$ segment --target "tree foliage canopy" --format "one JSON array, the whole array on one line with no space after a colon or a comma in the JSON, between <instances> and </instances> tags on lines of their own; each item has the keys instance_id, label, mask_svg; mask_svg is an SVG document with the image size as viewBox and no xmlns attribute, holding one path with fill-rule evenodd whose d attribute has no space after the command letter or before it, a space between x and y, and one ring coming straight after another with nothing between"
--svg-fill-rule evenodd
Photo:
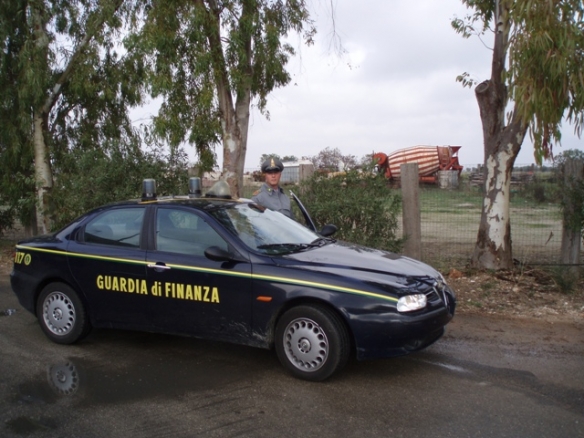
<instances>
[{"instance_id":1,"label":"tree foliage canopy","mask_svg":"<svg viewBox=\"0 0 584 438\"><path fill-rule=\"evenodd\" d=\"M138 153L125 153L139 149L143 141L141 132L133 128L128 109L141 103L144 91L145 71L139 59L129 57L120 46L122 32L138 2L129 0L51 0L35 2L16 0L3 3L0 13L0 85L3 91L0 97L0 118L2 125L0 132L0 203L7 208L3 223L7 228L16 217L25 225L35 221L35 206L40 205L34 193L42 186L61 197L48 202L43 212L59 224L65 215L70 219L76 210L69 205L73 196L62 188L79 189L79 184L69 185L72 179L87 178L99 168L105 174L124 165L118 162ZM104 178L95 178L93 188L107 196L112 193ZM39 180L39 167L42 163L46 172ZM92 163L89 168L89 161L84 157L91 157ZM39 159L39 150L44 157Z\"/></svg>"},{"instance_id":2,"label":"tree foliage canopy","mask_svg":"<svg viewBox=\"0 0 584 438\"><path fill-rule=\"evenodd\" d=\"M307 158L312 162L316 169L326 169L331 171L348 170L353 169L358 165L357 158L353 155L343 155L339 148L335 148L327 147L314 156Z\"/></svg>"},{"instance_id":3,"label":"tree foliage canopy","mask_svg":"<svg viewBox=\"0 0 584 438\"><path fill-rule=\"evenodd\" d=\"M506 64L501 70L494 65L493 74L501 74L501 78L491 78L500 80L506 87L506 98L516 103L508 118L517 117L527 126L534 144L536 161L541 164L542 160L552 157L552 144L561 141L561 127L563 118L573 125L579 136L584 125L584 16L584 3L580 0L535 1L531 0L461 0L475 12L462 19L455 19L452 23L455 30L466 38L474 34L482 35L487 32L505 33L506 38ZM469 87L476 84L466 72L457 79Z\"/></svg>"},{"instance_id":4,"label":"tree foliage canopy","mask_svg":"<svg viewBox=\"0 0 584 438\"><path fill-rule=\"evenodd\" d=\"M162 98L162 107L155 121L156 132L162 136L173 146L186 142L195 145L201 162L208 169L215 161L214 146L223 141L224 148L240 148L244 154L237 157L242 171L245 153L250 105L253 101L266 116L267 96L273 89L287 84L291 80L285 66L295 50L285 39L289 32L299 32L310 45L315 31L304 0L273 1L269 0L231 0L227 1L205 0L151 0L146 2L141 16L146 24L125 40L128 49L140 56L147 68L152 96ZM242 142L237 146L230 145L236 136Z\"/></svg>"}]
</instances>

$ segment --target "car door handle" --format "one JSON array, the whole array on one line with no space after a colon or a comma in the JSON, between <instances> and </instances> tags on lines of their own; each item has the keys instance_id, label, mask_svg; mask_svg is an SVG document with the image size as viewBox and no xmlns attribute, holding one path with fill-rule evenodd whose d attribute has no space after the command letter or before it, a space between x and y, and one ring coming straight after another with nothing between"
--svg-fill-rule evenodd
<instances>
[{"instance_id":1,"label":"car door handle","mask_svg":"<svg viewBox=\"0 0 584 438\"><path fill-rule=\"evenodd\" d=\"M169 270L172 268L162 263L157 263L155 264L148 264L147 267L159 271L165 270Z\"/></svg>"}]
</instances>

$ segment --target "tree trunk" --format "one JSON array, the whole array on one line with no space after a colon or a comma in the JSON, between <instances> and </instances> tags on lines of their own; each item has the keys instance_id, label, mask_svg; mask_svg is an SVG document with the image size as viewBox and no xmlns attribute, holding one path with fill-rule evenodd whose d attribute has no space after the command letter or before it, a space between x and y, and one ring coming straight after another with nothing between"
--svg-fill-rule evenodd
<instances>
[{"instance_id":1,"label":"tree trunk","mask_svg":"<svg viewBox=\"0 0 584 438\"><path fill-rule=\"evenodd\" d=\"M237 170L237 164L239 161L239 155L241 140L241 134L233 111L228 107L224 109L221 122L222 128L223 154L223 161L222 176L229 185L231 191L231 195L237 197L240 191L239 180Z\"/></svg>"},{"instance_id":2,"label":"tree trunk","mask_svg":"<svg viewBox=\"0 0 584 438\"><path fill-rule=\"evenodd\" d=\"M518 117L513 118L508 126L504 126L504 102L506 102L506 89L495 81L485 81L476 87L475 92L479 105L483 130L485 157L484 165L486 173L484 189L485 193L477 239L471 262L474 267L497 270L504 269L511 269L513 265L510 213L510 186L512 169L526 133L527 128Z\"/></svg>"},{"instance_id":3,"label":"tree trunk","mask_svg":"<svg viewBox=\"0 0 584 438\"><path fill-rule=\"evenodd\" d=\"M510 269L513 265L511 238L510 207L510 189L511 173L515 159L517 155L505 150L489 155L485 163L486 174L485 183L485 195L482 208L480 224L475 248L471 262L475 266L487 269Z\"/></svg>"},{"instance_id":4,"label":"tree trunk","mask_svg":"<svg viewBox=\"0 0 584 438\"><path fill-rule=\"evenodd\" d=\"M61 94L63 85L68 81L73 71L79 63L88 44L102 28L107 19L113 16L121 6L124 0L114 0L109 3L104 3L91 14L86 23L86 27L82 37L75 44L75 48L64 69L59 75L56 81L50 84L50 91L46 96L44 103L36 109L33 118L33 132L34 160L37 194L36 217L38 231L45 234L51 231L53 219L50 208L51 202L50 198L53 185L53 178L50 160L49 148L46 142L45 135L49 130L48 121L49 115L58 98ZM46 30L47 22L45 21L48 14L42 2L38 2L31 9L33 24L35 45L37 49L38 62L43 64L49 71L49 47L50 39Z\"/></svg>"},{"instance_id":5,"label":"tree trunk","mask_svg":"<svg viewBox=\"0 0 584 438\"><path fill-rule=\"evenodd\" d=\"M512 169L528 127L518 117L517 104L512 112L511 120L507 126L505 113L508 100L507 88L503 79L507 54L507 48L511 23L509 19L509 5L505 2L496 2L495 21L497 25L495 36L490 79L483 82L474 89L479 107L483 131L484 149L484 165L487 172L484 185L485 195L482 207L481 218L475 247L471 262L476 267L496 270L513 268L513 261L511 239L510 205L510 186Z\"/></svg>"},{"instance_id":6,"label":"tree trunk","mask_svg":"<svg viewBox=\"0 0 584 438\"><path fill-rule=\"evenodd\" d=\"M236 198L242 194L243 184L243 165L245 158L246 140L243 136L240 128L240 124L237 117L235 117L235 112L231 111L232 114L229 121L222 120L223 138L223 163L222 176L229 185L231 190L231 195Z\"/></svg>"},{"instance_id":7,"label":"tree trunk","mask_svg":"<svg viewBox=\"0 0 584 438\"><path fill-rule=\"evenodd\" d=\"M51 191L53 186L53 179L48 150L44 137L44 126L45 122L43 112L34 114L33 130L35 177L37 188L36 219L37 226L41 234L46 234L51 231L52 227L51 217L49 208Z\"/></svg>"},{"instance_id":8,"label":"tree trunk","mask_svg":"<svg viewBox=\"0 0 584 438\"><path fill-rule=\"evenodd\" d=\"M203 0L195 0L202 13L207 14L209 20L205 22L205 31L213 56L214 73L221 120L223 149L223 159L222 178L229 184L232 196L236 198L242 194L244 165L247 146L247 140L249 120L249 109L251 101L251 34L244 33L243 45L247 54L247 61L245 68L248 81L243 83L236 91L237 98L235 103L228 75L227 63L224 56L220 33L221 27L221 10L214 1L205 0L209 8L206 8ZM251 14L250 5L246 3L242 15Z\"/></svg>"},{"instance_id":9,"label":"tree trunk","mask_svg":"<svg viewBox=\"0 0 584 438\"><path fill-rule=\"evenodd\" d=\"M222 175L230 187L232 196L237 198L243 195L243 182L244 166L247 147L247 137L249 121L250 91L246 90L238 99L234 110L229 89L221 91L221 85L219 95L223 97L224 102L221 106L225 115L222 120L223 138L223 164Z\"/></svg>"}]
</instances>

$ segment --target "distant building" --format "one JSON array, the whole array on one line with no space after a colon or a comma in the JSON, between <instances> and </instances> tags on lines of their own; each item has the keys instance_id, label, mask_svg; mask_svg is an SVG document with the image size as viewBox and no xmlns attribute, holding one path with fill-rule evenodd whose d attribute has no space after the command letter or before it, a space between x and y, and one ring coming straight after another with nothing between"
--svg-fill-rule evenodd
<instances>
[{"instance_id":1,"label":"distant building","mask_svg":"<svg viewBox=\"0 0 584 438\"><path fill-rule=\"evenodd\" d=\"M313 171L313 163L309 160L300 160L293 162L284 162L284 167L280 181L283 184L294 184L298 183L301 179L305 179L311 175Z\"/></svg>"}]
</instances>

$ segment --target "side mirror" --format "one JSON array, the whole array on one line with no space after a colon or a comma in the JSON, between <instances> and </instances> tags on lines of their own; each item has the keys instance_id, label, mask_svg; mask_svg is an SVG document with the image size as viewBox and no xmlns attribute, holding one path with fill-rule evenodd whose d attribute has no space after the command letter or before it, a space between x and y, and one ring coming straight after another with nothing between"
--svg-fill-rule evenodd
<instances>
[{"instance_id":1,"label":"side mirror","mask_svg":"<svg viewBox=\"0 0 584 438\"><path fill-rule=\"evenodd\" d=\"M227 251L223 249L216 246L209 246L204 252L205 256L209 259L215 261L232 261L233 259L232 255Z\"/></svg>"},{"instance_id":2,"label":"side mirror","mask_svg":"<svg viewBox=\"0 0 584 438\"><path fill-rule=\"evenodd\" d=\"M322 229L319 234L324 237L327 237L332 235L337 232L338 228L333 224L326 224Z\"/></svg>"}]
</instances>

